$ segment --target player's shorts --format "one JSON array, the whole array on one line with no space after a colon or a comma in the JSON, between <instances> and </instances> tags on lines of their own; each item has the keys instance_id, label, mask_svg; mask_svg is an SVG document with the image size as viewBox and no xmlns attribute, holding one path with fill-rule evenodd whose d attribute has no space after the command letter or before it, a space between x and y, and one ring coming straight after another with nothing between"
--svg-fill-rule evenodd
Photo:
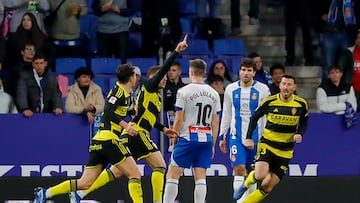
<instances>
[{"instance_id":1,"label":"player's shorts","mask_svg":"<svg viewBox=\"0 0 360 203\"><path fill-rule=\"evenodd\" d=\"M256 156L256 161L264 161L268 163L269 163L270 171L277 175L281 180L284 175L285 175L288 169L288 165L290 161L290 159L284 158L276 155L260 143L258 148L258 152Z\"/></svg>"},{"instance_id":2,"label":"player's shorts","mask_svg":"<svg viewBox=\"0 0 360 203\"><path fill-rule=\"evenodd\" d=\"M179 138L179 139L174 148L171 159L171 164L175 166L178 166L182 168L198 167L199 168L209 168L211 164L212 160L212 143L210 142L190 142L183 138Z\"/></svg>"},{"instance_id":3,"label":"player's shorts","mask_svg":"<svg viewBox=\"0 0 360 203\"><path fill-rule=\"evenodd\" d=\"M121 135L128 137L128 144L127 144L132 155L135 160L140 160L145 158L151 155L151 153L158 151L159 151L157 146L150 138L150 134L145 131L138 131L138 135L134 136L126 135Z\"/></svg>"},{"instance_id":4,"label":"player's shorts","mask_svg":"<svg viewBox=\"0 0 360 203\"><path fill-rule=\"evenodd\" d=\"M101 164L103 168L107 166L108 163L111 163L113 165L117 165L125 161L128 156L131 156L131 154L127 147L120 141L119 140L111 139L113 140L100 141L96 140L92 140L92 142L89 148L90 153L88 162L86 166L88 168L92 168L97 166Z\"/></svg>"},{"instance_id":5,"label":"player's shorts","mask_svg":"<svg viewBox=\"0 0 360 203\"><path fill-rule=\"evenodd\" d=\"M254 150L250 150L248 149L242 144L241 137L234 136L230 136L229 142L229 146L230 154L229 152L232 167L240 165L246 165L246 170L251 170L252 169L251 165L255 162L255 158L257 146L255 143Z\"/></svg>"}]
</instances>

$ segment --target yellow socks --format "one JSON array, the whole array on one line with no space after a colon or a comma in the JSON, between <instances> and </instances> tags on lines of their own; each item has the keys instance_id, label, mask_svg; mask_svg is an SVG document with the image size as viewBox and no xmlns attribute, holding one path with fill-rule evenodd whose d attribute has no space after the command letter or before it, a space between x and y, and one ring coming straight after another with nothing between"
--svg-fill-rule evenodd
<instances>
[{"instance_id":1,"label":"yellow socks","mask_svg":"<svg viewBox=\"0 0 360 203\"><path fill-rule=\"evenodd\" d=\"M111 171L112 170L107 169L105 170L102 171L102 172L91 186L87 191L86 189L84 196L88 195L90 193L99 188L116 179Z\"/></svg>"},{"instance_id":2,"label":"yellow socks","mask_svg":"<svg viewBox=\"0 0 360 203\"><path fill-rule=\"evenodd\" d=\"M140 179L133 178L128 181L128 187L130 195L134 203L143 203L143 195L141 186L141 182Z\"/></svg>"},{"instance_id":3,"label":"yellow socks","mask_svg":"<svg viewBox=\"0 0 360 203\"><path fill-rule=\"evenodd\" d=\"M77 187L77 184L75 179L71 179L73 180L67 180L59 184L49 188L48 190L50 194L49 197L47 195L47 198L51 198L51 197L62 194L66 194L72 191L76 191Z\"/></svg>"},{"instance_id":4,"label":"yellow socks","mask_svg":"<svg viewBox=\"0 0 360 203\"><path fill-rule=\"evenodd\" d=\"M245 187L248 188L252 185L256 183L257 181L255 178L255 172L253 169L249 174L244 183Z\"/></svg>"},{"instance_id":5,"label":"yellow socks","mask_svg":"<svg viewBox=\"0 0 360 203\"><path fill-rule=\"evenodd\" d=\"M161 202L162 200L163 191L164 181L165 170L167 170L164 168L158 167L160 168L153 168L153 173L152 171L151 179L153 194L153 201L156 202Z\"/></svg>"},{"instance_id":6,"label":"yellow socks","mask_svg":"<svg viewBox=\"0 0 360 203\"><path fill-rule=\"evenodd\" d=\"M248 197L242 202L245 203L258 203L262 201L268 194L268 193L264 191L260 188L256 190L248 195Z\"/></svg>"}]
</instances>

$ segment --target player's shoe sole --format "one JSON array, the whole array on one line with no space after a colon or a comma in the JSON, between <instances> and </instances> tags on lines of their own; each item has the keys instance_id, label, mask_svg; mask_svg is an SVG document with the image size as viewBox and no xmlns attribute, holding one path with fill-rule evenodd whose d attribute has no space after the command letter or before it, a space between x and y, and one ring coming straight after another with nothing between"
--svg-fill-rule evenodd
<instances>
[{"instance_id":1,"label":"player's shoe sole","mask_svg":"<svg viewBox=\"0 0 360 203\"><path fill-rule=\"evenodd\" d=\"M239 200L247 190L248 188L245 187L243 183L239 188L239 189L234 191L233 195L233 199L235 200Z\"/></svg>"},{"instance_id":2,"label":"player's shoe sole","mask_svg":"<svg viewBox=\"0 0 360 203\"><path fill-rule=\"evenodd\" d=\"M33 203L44 203L46 200L46 189L39 187L38 187L34 189L34 199Z\"/></svg>"}]
</instances>

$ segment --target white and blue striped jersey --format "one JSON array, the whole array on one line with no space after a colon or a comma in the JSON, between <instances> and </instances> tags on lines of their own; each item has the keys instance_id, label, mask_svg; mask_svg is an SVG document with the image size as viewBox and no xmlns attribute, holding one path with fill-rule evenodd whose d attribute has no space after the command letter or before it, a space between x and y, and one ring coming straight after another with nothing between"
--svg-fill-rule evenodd
<instances>
[{"instance_id":1,"label":"white and blue striped jersey","mask_svg":"<svg viewBox=\"0 0 360 203\"><path fill-rule=\"evenodd\" d=\"M249 123L252 115L254 115L255 111L259 106L261 101L266 97L270 95L270 92L268 86L255 80L254 81L253 85L249 87L242 87L239 81L232 83L226 87L224 95L223 111L221 121L220 131L220 135L225 136L230 126L230 136L237 136L238 138L242 137L242 144L245 141ZM256 129L253 134L253 139L256 144L262 135L265 124L265 117L258 120L258 125Z\"/></svg>"},{"instance_id":2,"label":"white and blue striped jersey","mask_svg":"<svg viewBox=\"0 0 360 203\"><path fill-rule=\"evenodd\" d=\"M180 137L184 138L189 141L208 142L212 142L212 133L211 129L212 119L214 114L219 114L221 111L220 97L218 93L211 87L207 84L203 83L191 83L177 90L177 97L175 105L175 110L184 110L184 122L182 127L180 131Z\"/></svg>"}]
</instances>

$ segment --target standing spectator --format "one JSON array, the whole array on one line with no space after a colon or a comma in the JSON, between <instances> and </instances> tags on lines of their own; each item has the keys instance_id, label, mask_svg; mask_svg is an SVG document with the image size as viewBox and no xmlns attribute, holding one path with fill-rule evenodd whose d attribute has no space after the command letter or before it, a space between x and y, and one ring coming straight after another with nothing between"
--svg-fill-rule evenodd
<instances>
[{"instance_id":1,"label":"standing spectator","mask_svg":"<svg viewBox=\"0 0 360 203\"><path fill-rule=\"evenodd\" d=\"M18 113L18 112L12 97L10 97L12 96L3 91L5 90L4 89L2 83L2 79L0 76L0 114L14 113Z\"/></svg>"},{"instance_id":2,"label":"standing spectator","mask_svg":"<svg viewBox=\"0 0 360 203\"><path fill-rule=\"evenodd\" d=\"M322 77L323 81L327 80L328 72L329 67L334 64L337 64L340 53L352 44L349 39L349 31L351 32L356 23L356 20L354 16L353 4L354 0L319 0L314 2L315 9L317 12L317 17L319 24L315 27L319 27L320 35L320 40L322 51L323 66ZM346 13L342 12L346 10Z\"/></svg>"},{"instance_id":3,"label":"standing spectator","mask_svg":"<svg viewBox=\"0 0 360 203\"><path fill-rule=\"evenodd\" d=\"M37 25L39 25L40 30L45 31L43 20L43 14L47 12L50 8L50 6L48 0L2 0L3 6L12 13L12 16L10 22L10 33L15 33L19 24L21 23L24 14L29 12L33 14L37 23Z\"/></svg>"},{"instance_id":4,"label":"standing spectator","mask_svg":"<svg viewBox=\"0 0 360 203\"><path fill-rule=\"evenodd\" d=\"M23 47L21 51L22 58L16 61L15 64L8 68L6 76L4 80L4 87L5 91L11 95L15 100L16 102L16 97L17 83L19 79L20 73L24 71L32 71L33 68L32 63L34 57L36 52L36 48L34 43L32 42L26 42Z\"/></svg>"},{"instance_id":5,"label":"standing spectator","mask_svg":"<svg viewBox=\"0 0 360 203\"><path fill-rule=\"evenodd\" d=\"M231 26L231 35L235 36L240 34L241 32L240 25L241 21L240 8L240 0L231 0L230 2L230 6ZM249 19L249 24L252 25L256 25L260 23L259 18L259 6L260 0L249 0L250 4L249 13L248 11Z\"/></svg>"},{"instance_id":6,"label":"standing spectator","mask_svg":"<svg viewBox=\"0 0 360 203\"><path fill-rule=\"evenodd\" d=\"M19 111L23 113L25 117L31 117L34 112L41 113L48 113L52 112L56 115L62 114L63 110L62 106L61 93L56 78L47 67L47 62L44 54L38 51L34 57L32 64L34 71L25 71L21 72L20 77L17 86L17 94L16 99Z\"/></svg>"},{"instance_id":7,"label":"standing spectator","mask_svg":"<svg viewBox=\"0 0 360 203\"><path fill-rule=\"evenodd\" d=\"M164 97L164 111L167 112L171 111L171 113L174 113L175 109L176 95L178 89L186 85L182 82L181 75L181 64L177 61L175 61L171 66L169 71L167 75L167 80L165 88L163 89Z\"/></svg>"},{"instance_id":8,"label":"standing spectator","mask_svg":"<svg viewBox=\"0 0 360 203\"><path fill-rule=\"evenodd\" d=\"M355 94L357 101L357 112L360 112L360 29L357 33L355 41L355 45L352 46L346 49L342 55L341 55L339 63L341 67L344 67L343 76L344 81L342 81L346 84L352 84L355 92Z\"/></svg>"},{"instance_id":9,"label":"standing spectator","mask_svg":"<svg viewBox=\"0 0 360 203\"><path fill-rule=\"evenodd\" d=\"M26 12L22 17L22 21L18 25L15 33L9 35L7 42L7 55L6 62L7 66L13 66L16 61L22 58L21 54L20 54L26 42L30 41L34 43L37 49L45 53L48 60L52 65L54 58L54 48L49 41L47 36L40 28L37 22L34 14L30 12Z\"/></svg>"},{"instance_id":10,"label":"standing spectator","mask_svg":"<svg viewBox=\"0 0 360 203\"><path fill-rule=\"evenodd\" d=\"M274 63L270 68L270 72L272 79L273 83L269 86L269 88L272 96L273 95L281 92L280 91L279 85L281 81L281 79L285 72L285 67L280 63Z\"/></svg>"},{"instance_id":11,"label":"standing spectator","mask_svg":"<svg viewBox=\"0 0 360 203\"><path fill-rule=\"evenodd\" d=\"M255 80L254 81L255 71L255 63L249 58L245 58L241 61L239 73L239 80L226 87L224 98L224 107L221 121L219 143L219 147L224 154L229 148L230 152L230 158L234 173L233 186L234 192L233 199L239 199L235 193L243 183L247 174L251 171L251 164L253 164L255 159L257 142L262 136L264 129L264 120L259 120L256 124L256 131L251 134L251 137L254 141L255 145L255 149L247 149L244 144L245 144L246 135L250 121L250 118L254 115L255 111L260 105L264 98L270 95L269 88L264 84ZM229 129L230 127L230 133L229 144L227 148L226 135Z\"/></svg>"},{"instance_id":12,"label":"standing spectator","mask_svg":"<svg viewBox=\"0 0 360 203\"><path fill-rule=\"evenodd\" d=\"M102 0L98 6L101 13L98 19L97 29L98 51L100 57L111 57L120 58L122 63L126 63L127 51L129 40L128 18L129 12L127 8L127 0L114 0L108 1Z\"/></svg>"},{"instance_id":13,"label":"standing spectator","mask_svg":"<svg viewBox=\"0 0 360 203\"><path fill-rule=\"evenodd\" d=\"M54 22L51 28L50 34L56 47L56 57L82 57L80 49L80 18L86 15L88 10L85 0L65 0L57 12L57 17ZM61 1L59 0L49 0L51 11L54 11Z\"/></svg>"},{"instance_id":14,"label":"standing spectator","mask_svg":"<svg viewBox=\"0 0 360 203\"><path fill-rule=\"evenodd\" d=\"M92 81L93 73L91 69L86 67L80 67L75 71L74 76L76 82L69 87L68 93L66 99L66 112L71 113L80 114L84 114L87 116L89 123L93 124L95 116L96 115L104 111L104 107L105 103L101 87L96 84Z\"/></svg>"},{"instance_id":15,"label":"standing spectator","mask_svg":"<svg viewBox=\"0 0 360 203\"><path fill-rule=\"evenodd\" d=\"M310 11L311 6L310 0L303 0L299 1L285 0L284 3L284 21L286 40L285 38L286 59L285 66L293 66L296 57L295 52L295 41L296 29L299 22L302 32L303 56L305 59L305 66L309 66L313 65L312 37L311 33L312 33L312 15Z\"/></svg>"},{"instance_id":16,"label":"standing spectator","mask_svg":"<svg viewBox=\"0 0 360 203\"><path fill-rule=\"evenodd\" d=\"M198 18L203 18L207 17L212 18L220 18L221 2L221 0L195 0L195 4L196 14ZM209 12L206 11L209 10Z\"/></svg>"},{"instance_id":17,"label":"standing spectator","mask_svg":"<svg viewBox=\"0 0 360 203\"><path fill-rule=\"evenodd\" d=\"M224 61L222 60L216 60L211 64L209 72L207 77L212 77L212 75L218 75L224 78L224 88L228 85L233 82L232 79L232 77L229 70L226 65ZM208 82L208 79L206 79L206 82Z\"/></svg>"},{"instance_id":18,"label":"standing spectator","mask_svg":"<svg viewBox=\"0 0 360 203\"><path fill-rule=\"evenodd\" d=\"M256 69L256 73L254 77L254 80L256 80L265 84L269 86L270 85L272 84L272 79L271 75L268 71L264 69L261 56L257 53L255 52L248 54L248 57L252 59L255 64Z\"/></svg>"},{"instance_id":19,"label":"standing spectator","mask_svg":"<svg viewBox=\"0 0 360 203\"><path fill-rule=\"evenodd\" d=\"M338 115L343 115L346 109L350 106L355 110L357 109L357 104L353 86L348 84L344 84L341 79L343 74L342 68L335 65L330 67L328 74L328 80L324 81L320 85L317 89L316 98L318 109L320 112L327 113L334 113Z\"/></svg>"},{"instance_id":20,"label":"standing spectator","mask_svg":"<svg viewBox=\"0 0 360 203\"><path fill-rule=\"evenodd\" d=\"M215 154L215 146L218 135L219 121L219 115L221 111L220 99L216 91L212 89L209 85L204 84L204 78L206 71L206 63L202 60L196 59L190 61L189 75L191 83L178 90L178 96L176 100L176 108L177 110L173 129L181 133L180 134L171 157L171 161L166 176L166 183L164 191L164 203L173 203L177 197L179 180L185 168L191 168L194 172L194 180L195 184L194 193L194 202L197 203L205 202L207 190L206 177L206 170L210 167L212 159ZM207 91L207 95L201 94ZM197 95L196 99L193 95Z\"/></svg>"}]
</instances>

